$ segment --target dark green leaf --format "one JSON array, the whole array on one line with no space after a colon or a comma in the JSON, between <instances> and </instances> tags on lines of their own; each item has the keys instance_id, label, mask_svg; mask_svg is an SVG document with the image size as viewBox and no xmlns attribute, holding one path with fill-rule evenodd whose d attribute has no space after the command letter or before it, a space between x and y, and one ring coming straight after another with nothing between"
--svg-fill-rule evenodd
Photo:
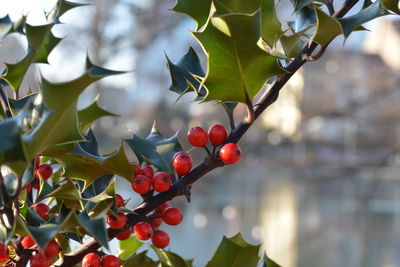
<instances>
[{"instance_id":1,"label":"dark green leaf","mask_svg":"<svg viewBox=\"0 0 400 267\"><path fill-rule=\"evenodd\" d=\"M304 46L306 42L306 40L304 40L303 35L300 33L293 33L295 34L287 35L289 36L283 35L281 36L280 40L282 47L284 50L286 56L290 58L294 58L300 53Z\"/></svg>"},{"instance_id":2,"label":"dark green leaf","mask_svg":"<svg viewBox=\"0 0 400 267\"><path fill-rule=\"evenodd\" d=\"M246 242L243 238L239 232L238 234L231 238L227 238L224 236L217 250L211 260L207 263L206 267L229 267L236 266L234 267L247 266L256 266L259 261L258 253L261 245L252 245Z\"/></svg>"},{"instance_id":3,"label":"dark green leaf","mask_svg":"<svg viewBox=\"0 0 400 267\"><path fill-rule=\"evenodd\" d=\"M38 94L34 93L23 97L17 100L10 98L8 99L12 113L15 115L17 114L25 108L28 103L32 103L32 102Z\"/></svg>"},{"instance_id":4,"label":"dark green leaf","mask_svg":"<svg viewBox=\"0 0 400 267\"><path fill-rule=\"evenodd\" d=\"M293 24L294 25L290 25L293 30L294 34L295 33L301 32L309 28L315 24L317 20L316 15L314 9L308 6L305 6L299 10L295 13L295 20Z\"/></svg>"},{"instance_id":5,"label":"dark green leaf","mask_svg":"<svg viewBox=\"0 0 400 267\"><path fill-rule=\"evenodd\" d=\"M94 181L99 177L107 174L118 175L130 181L133 175L134 167L127 158L123 147L122 146L114 153L108 156L96 156L84 151L78 143L74 145L64 145L50 148L43 152L44 155L50 156L57 160L63 167L65 171L64 175L76 179L83 180L85 183L85 189Z\"/></svg>"},{"instance_id":6,"label":"dark green leaf","mask_svg":"<svg viewBox=\"0 0 400 267\"><path fill-rule=\"evenodd\" d=\"M80 197L79 190L72 180L67 178L59 187L48 194L44 197L52 197L56 198L59 203L63 202L66 207L70 209L72 209L79 210L83 208L82 202Z\"/></svg>"},{"instance_id":7,"label":"dark green leaf","mask_svg":"<svg viewBox=\"0 0 400 267\"><path fill-rule=\"evenodd\" d=\"M157 247L152 246L152 248L156 253L161 263L161 267L190 267L190 266L183 258L176 254L175 253L156 248Z\"/></svg>"},{"instance_id":8,"label":"dark green leaf","mask_svg":"<svg viewBox=\"0 0 400 267\"><path fill-rule=\"evenodd\" d=\"M261 36L270 46L270 47L274 46L275 42L280 35L281 37L282 33L281 24L276 15L275 5L275 1L273 0L261 0Z\"/></svg>"},{"instance_id":9,"label":"dark green leaf","mask_svg":"<svg viewBox=\"0 0 400 267\"><path fill-rule=\"evenodd\" d=\"M22 121L25 115L24 113L21 113L17 116L0 121L0 164L7 162L20 161L25 161L25 155L23 147L21 141L22 125L23 121Z\"/></svg>"},{"instance_id":10,"label":"dark green leaf","mask_svg":"<svg viewBox=\"0 0 400 267\"><path fill-rule=\"evenodd\" d=\"M251 14L257 11L260 7L260 0L245 0L247 1L239 0L214 0L214 6L215 4L217 14L222 15L224 14L237 13Z\"/></svg>"},{"instance_id":11,"label":"dark green leaf","mask_svg":"<svg viewBox=\"0 0 400 267\"><path fill-rule=\"evenodd\" d=\"M119 253L118 257L124 260L125 259L131 258L131 256L144 244L138 240L135 236L132 236L128 238L129 239L119 241ZM144 256L142 259L144 263L145 259L146 260ZM130 265L133 266L137 266L135 265ZM139 260L139 259L140 258L136 259Z\"/></svg>"},{"instance_id":12,"label":"dark green leaf","mask_svg":"<svg viewBox=\"0 0 400 267\"><path fill-rule=\"evenodd\" d=\"M297 11L313 2L313 0L291 0L292 3L294 7L295 11Z\"/></svg>"},{"instance_id":13,"label":"dark green leaf","mask_svg":"<svg viewBox=\"0 0 400 267\"><path fill-rule=\"evenodd\" d=\"M96 137L92 129L89 129L89 130L86 136L85 137L85 141L79 142L79 144L84 151L88 152L88 153L96 156L100 156L98 148L98 145Z\"/></svg>"},{"instance_id":14,"label":"dark green leaf","mask_svg":"<svg viewBox=\"0 0 400 267\"><path fill-rule=\"evenodd\" d=\"M81 212L77 217L77 219L82 227L104 247L108 248L108 240L106 228L105 223L103 218L99 219L92 219L85 213L87 212Z\"/></svg>"},{"instance_id":15,"label":"dark green leaf","mask_svg":"<svg viewBox=\"0 0 400 267\"><path fill-rule=\"evenodd\" d=\"M26 19L26 16L23 16L15 22L12 22L8 15L4 16L6 17L0 18L0 34L1 38L2 38L8 34L15 32L23 33L23 27L25 23Z\"/></svg>"},{"instance_id":16,"label":"dark green leaf","mask_svg":"<svg viewBox=\"0 0 400 267\"><path fill-rule=\"evenodd\" d=\"M353 31L360 25L369 21L373 19L384 15L389 14L384 7L381 1L382 0L376 0L373 4L362 10L358 13L354 15L340 19L338 19L342 27L342 28L345 38L347 38L351 33Z\"/></svg>"},{"instance_id":17,"label":"dark green leaf","mask_svg":"<svg viewBox=\"0 0 400 267\"><path fill-rule=\"evenodd\" d=\"M172 164L172 159L173 155L177 152L182 151L182 148L179 142L178 137L178 132L173 136L169 138L164 138L154 125L149 136L145 139L135 135L130 139L124 140L132 149L140 161L145 161L149 162L155 166L158 170L166 172L172 175L173 171Z\"/></svg>"},{"instance_id":18,"label":"dark green leaf","mask_svg":"<svg viewBox=\"0 0 400 267\"><path fill-rule=\"evenodd\" d=\"M170 61L167 56L167 62L171 77L172 83L169 89L170 90L177 93L182 95L191 91L188 89L191 89L197 94L197 98L201 99L205 96L207 92L205 88L201 86L199 81L192 75L195 75L204 78L205 74L201 66L199 58L197 54L194 49L190 47L187 53L175 64Z\"/></svg>"},{"instance_id":19,"label":"dark green leaf","mask_svg":"<svg viewBox=\"0 0 400 267\"><path fill-rule=\"evenodd\" d=\"M109 70L95 66L87 59L87 70L85 74L74 80L62 83L53 83L43 78L40 90L43 99L43 103L37 103L37 105L44 105L44 111L39 123L35 129L30 133L23 136L28 156L33 158L33 156L47 147L53 145L82 140L82 136L78 128L76 108L77 99L87 86L100 79L111 75L123 73Z\"/></svg>"},{"instance_id":20,"label":"dark green leaf","mask_svg":"<svg viewBox=\"0 0 400 267\"><path fill-rule=\"evenodd\" d=\"M119 116L115 114L107 111L98 106L98 99L96 98L94 102L90 105L87 107L83 109L78 111L78 116L80 125L80 129L84 132L86 132L89 127L97 120L102 117L109 116Z\"/></svg>"},{"instance_id":21,"label":"dark green leaf","mask_svg":"<svg viewBox=\"0 0 400 267\"><path fill-rule=\"evenodd\" d=\"M192 1L190 0L177 0L176 4L173 10L177 12L183 13L191 17L195 20L197 25L196 30L200 29L207 21L209 17L211 6L211 0Z\"/></svg>"},{"instance_id":22,"label":"dark green leaf","mask_svg":"<svg viewBox=\"0 0 400 267\"><path fill-rule=\"evenodd\" d=\"M400 15L400 11L399 6L400 1L398 0L382 0L382 2L386 9L387 9L399 15Z\"/></svg>"},{"instance_id":23,"label":"dark green leaf","mask_svg":"<svg viewBox=\"0 0 400 267\"><path fill-rule=\"evenodd\" d=\"M146 255L146 251L141 252L141 253L134 255L126 260L122 262L123 267L156 267L158 266L158 262L154 261L149 257Z\"/></svg>"},{"instance_id":24,"label":"dark green leaf","mask_svg":"<svg viewBox=\"0 0 400 267\"><path fill-rule=\"evenodd\" d=\"M54 224L45 224L37 227L35 226L29 226L27 227L30 233L30 234L36 242L40 248L44 249L45 245L55 237L58 231L58 225Z\"/></svg>"},{"instance_id":25,"label":"dark green leaf","mask_svg":"<svg viewBox=\"0 0 400 267\"><path fill-rule=\"evenodd\" d=\"M195 36L203 46L208 56L208 71L204 83L208 93L205 99L207 101L214 100L224 102L246 102L246 93L252 99L262 88L268 77L284 73L284 71L279 66L276 59L265 52L257 46L257 42L260 36L260 11L252 15L246 15L238 14L212 18L204 31L194 33Z\"/></svg>"}]
</instances>

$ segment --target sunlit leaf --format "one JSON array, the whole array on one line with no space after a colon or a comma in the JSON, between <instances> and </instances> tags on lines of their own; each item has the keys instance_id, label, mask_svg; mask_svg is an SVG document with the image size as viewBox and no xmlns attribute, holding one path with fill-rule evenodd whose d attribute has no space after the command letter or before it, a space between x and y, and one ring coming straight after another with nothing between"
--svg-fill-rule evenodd
<instances>
[{"instance_id":1,"label":"sunlit leaf","mask_svg":"<svg viewBox=\"0 0 400 267\"><path fill-rule=\"evenodd\" d=\"M191 17L195 20L197 25L196 29L198 29L202 27L207 21L210 13L211 3L213 1L209 0L194 1L188 0L177 0L176 4L173 10L177 12L183 13Z\"/></svg>"}]
</instances>

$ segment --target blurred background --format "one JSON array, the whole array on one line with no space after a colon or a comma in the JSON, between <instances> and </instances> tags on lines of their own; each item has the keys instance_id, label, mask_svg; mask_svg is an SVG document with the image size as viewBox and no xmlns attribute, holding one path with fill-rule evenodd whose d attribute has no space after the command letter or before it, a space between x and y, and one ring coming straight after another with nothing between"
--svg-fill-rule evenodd
<instances>
[{"instance_id":1,"label":"blurred background","mask_svg":"<svg viewBox=\"0 0 400 267\"><path fill-rule=\"evenodd\" d=\"M372 31L353 33L343 47L343 39L337 38L320 61L308 64L297 73L284 88L278 101L265 112L240 142L244 155L241 163L214 171L193 186L192 203L188 204L183 197L172 203L184 210L184 223L177 227L160 227L170 233L172 241L169 248L187 258L194 258L195 267L204 266L224 235L231 236L239 231L253 244L262 242L269 256L285 267L307 266L324 267L344 266L361 267L400 267L400 154L398 150L400 143L400 22L389 17L365 25ZM131 70L127 74L108 78L87 89L80 99L79 108L86 107L100 93L100 106L121 116L100 119L94 126L103 153L113 152L123 139L134 133L144 136L148 134L153 120L157 120L159 128L165 136L170 136L180 129L183 147L190 149L184 134L193 126L209 127L217 122L229 126L227 117L222 108L214 103L199 104L192 102L193 95L186 96L176 103L177 94L168 91L170 80L166 64L165 53L175 62L192 46L205 57L189 32L195 28L192 21L167 9L174 7L175 0L99 0L93 5L72 10L62 17L63 24L55 26L54 35L65 38L49 57L50 65L36 65L24 79L24 90L37 88L38 71L53 81L62 81L76 77L83 71L86 53L95 64L118 70ZM56 1L50 0L2 0L0 16L9 14L14 21L23 14L28 14L28 22L36 25L45 23L42 10L49 11ZM23 57L27 44L18 34L11 34L0 42L0 62L15 62ZM139 204L127 182L120 180L117 190L129 199L129 207ZM279 16L287 19L293 10L287 1L283 0L278 5ZM198 163L205 157L204 151L193 150L193 154ZM240 106L235 113L237 123L245 114Z\"/></svg>"}]
</instances>

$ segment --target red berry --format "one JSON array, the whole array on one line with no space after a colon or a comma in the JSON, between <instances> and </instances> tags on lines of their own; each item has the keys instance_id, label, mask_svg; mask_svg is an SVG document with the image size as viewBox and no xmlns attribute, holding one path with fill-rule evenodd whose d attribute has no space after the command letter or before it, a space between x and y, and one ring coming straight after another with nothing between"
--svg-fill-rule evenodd
<instances>
[{"instance_id":1,"label":"red berry","mask_svg":"<svg viewBox=\"0 0 400 267\"><path fill-rule=\"evenodd\" d=\"M141 175L139 175L135 177L132 182L132 187L135 192L140 194L144 194L148 192L151 188L151 180L147 176Z\"/></svg>"},{"instance_id":2,"label":"red berry","mask_svg":"<svg viewBox=\"0 0 400 267\"><path fill-rule=\"evenodd\" d=\"M160 215L160 216L164 216L163 215L166 209L170 208L172 206L168 203L166 202L160 205L156 208L156 213Z\"/></svg>"},{"instance_id":3,"label":"red berry","mask_svg":"<svg viewBox=\"0 0 400 267\"><path fill-rule=\"evenodd\" d=\"M115 198L116 202L118 208L123 207L125 203L124 204L124 200L121 195L117 194L115 194Z\"/></svg>"},{"instance_id":4,"label":"red berry","mask_svg":"<svg viewBox=\"0 0 400 267\"><path fill-rule=\"evenodd\" d=\"M49 213L48 215L49 208L47 204L43 203L39 203L35 205L34 206L34 210L41 216L43 220L47 220L49 216Z\"/></svg>"},{"instance_id":5,"label":"red berry","mask_svg":"<svg viewBox=\"0 0 400 267\"><path fill-rule=\"evenodd\" d=\"M101 267L119 267L121 266L120 261L118 258L112 255L107 255L102 258Z\"/></svg>"},{"instance_id":6,"label":"red berry","mask_svg":"<svg viewBox=\"0 0 400 267\"><path fill-rule=\"evenodd\" d=\"M211 144L215 146L215 145L219 145L223 143L226 140L227 136L227 132L224 126L220 125L221 124L216 124L209 129L208 134L209 139Z\"/></svg>"},{"instance_id":7,"label":"red berry","mask_svg":"<svg viewBox=\"0 0 400 267\"><path fill-rule=\"evenodd\" d=\"M4 243L0 242L0 263L2 263L8 261L9 257L9 250L8 248Z\"/></svg>"},{"instance_id":8,"label":"red berry","mask_svg":"<svg viewBox=\"0 0 400 267\"><path fill-rule=\"evenodd\" d=\"M191 157L185 154L181 153L177 155L176 155L173 160L173 166L177 174L180 176L187 175L185 174L189 173L192 167L192 161Z\"/></svg>"},{"instance_id":9,"label":"red berry","mask_svg":"<svg viewBox=\"0 0 400 267\"><path fill-rule=\"evenodd\" d=\"M26 236L22 239L21 243L24 248L30 248L36 245L36 243L31 236Z\"/></svg>"},{"instance_id":10,"label":"red berry","mask_svg":"<svg viewBox=\"0 0 400 267\"><path fill-rule=\"evenodd\" d=\"M58 255L60 251L60 247L56 241L52 240L46 246L44 250L44 253L47 258L52 259L58 257Z\"/></svg>"},{"instance_id":11,"label":"red berry","mask_svg":"<svg viewBox=\"0 0 400 267\"><path fill-rule=\"evenodd\" d=\"M131 235L132 233L131 229L128 229L124 230L124 231L115 237L119 240L124 240L128 239Z\"/></svg>"},{"instance_id":12,"label":"red berry","mask_svg":"<svg viewBox=\"0 0 400 267\"><path fill-rule=\"evenodd\" d=\"M241 158L242 153L240 148L237 144L233 143L230 143L226 144L221 148L219 152L219 156L222 161L227 164L233 164L239 161Z\"/></svg>"},{"instance_id":13,"label":"red berry","mask_svg":"<svg viewBox=\"0 0 400 267\"><path fill-rule=\"evenodd\" d=\"M35 170L38 169L38 168L40 164L40 157L39 156L35 156L34 163L34 168Z\"/></svg>"},{"instance_id":14,"label":"red berry","mask_svg":"<svg viewBox=\"0 0 400 267\"><path fill-rule=\"evenodd\" d=\"M36 170L34 174L35 174L35 178L39 179L41 175L41 177L46 180L51 177L51 176L53 172L52 167L48 164L41 164Z\"/></svg>"},{"instance_id":15,"label":"red berry","mask_svg":"<svg viewBox=\"0 0 400 267\"><path fill-rule=\"evenodd\" d=\"M145 222L140 222L134 225L134 233L137 238L141 240L147 240L151 238L153 234L153 230L150 224L149 224Z\"/></svg>"},{"instance_id":16,"label":"red berry","mask_svg":"<svg viewBox=\"0 0 400 267\"><path fill-rule=\"evenodd\" d=\"M160 218L153 218L151 221L151 225L154 227L159 227L162 223L162 219Z\"/></svg>"},{"instance_id":17,"label":"red berry","mask_svg":"<svg viewBox=\"0 0 400 267\"><path fill-rule=\"evenodd\" d=\"M148 178L152 179L154 175L154 173L153 169L149 166L145 166L141 168L143 175L148 177Z\"/></svg>"},{"instance_id":18,"label":"red berry","mask_svg":"<svg viewBox=\"0 0 400 267\"><path fill-rule=\"evenodd\" d=\"M163 172L161 172L154 176L152 180L152 185L155 191L160 192L164 192L168 191L171 185L171 178L167 173Z\"/></svg>"},{"instance_id":19,"label":"red berry","mask_svg":"<svg viewBox=\"0 0 400 267\"><path fill-rule=\"evenodd\" d=\"M190 129L187 135L189 143L196 147L202 147L206 145L207 141L207 134L205 130L203 128L199 127L195 127L191 129Z\"/></svg>"},{"instance_id":20,"label":"red berry","mask_svg":"<svg viewBox=\"0 0 400 267\"><path fill-rule=\"evenodd\" d=\"M94 253L89 253L85 255L82 261L82 267L100 267L101 263L101 257Z\"/></svg>"},{"instance_id":21,"label":"red berry","mask_svg":"<svg viewBox=\"0 0 400 267\"><path fill-rule=\"evenodd\" d=\"M169 244L170 240L169 235L164 231L160 230L156 230L152 238L152 242L155 247L162 249L166 247Z\"/></svg>"},{"instance_id":22,"label":"red berry","mask_svg":"<svg viewBox=\"0 0 400 267\"><path fill-rule=\"evenodd\" d=\"M106 217L106 220L110 227L113 228L120 228L124 226L125 226L127 219L125 214L121 212L119 212L117 213L118 217L115 216L111 214Z\"/></svg>"},{"instance_id":23,"label":"red berry","mask_svg":"<svg viewBox=\"0 0 400 267\"><path fill-rule=\"evenodd\" d=\"M190 154L182 151L178 152L177 152L174 154L172 159L176 159L174 158L177 157L177 156L182 154L188 156L186 157L190 157Z\"/></svg>"},{"instance_id":24,"label":"red berry","mask_svg":"<svg viewBox=\"0 0 400 267\"><path fill-rule=\"evenodd\" d=\"M183 217L183 216L181 212L178 208L172 207L167 209L164 212L163 218L164 222L170 225L177 225L182 221Z\"/></svg>"},{"instance_id":25,"label":"red berry","mask_svg":"<svg viewBox=\"0 0 400 267\"><path fill-rule=\"evenodd\" d=\"M43 255L39 253L40 254L35 254L35 255L31 257L30 262L30 266L33 267L49 267L51 265L51 261L46 257Z\"/></svg>"}]
</instances>

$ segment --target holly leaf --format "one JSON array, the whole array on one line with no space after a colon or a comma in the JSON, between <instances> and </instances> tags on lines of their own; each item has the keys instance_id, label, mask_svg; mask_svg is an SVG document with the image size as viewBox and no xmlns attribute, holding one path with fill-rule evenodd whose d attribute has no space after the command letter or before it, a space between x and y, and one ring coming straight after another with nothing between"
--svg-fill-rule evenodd
<instances>
[{"instance_id":1,"label":"holly leaf","mask_svg":"<svg viewBox=\"0 0 400 267\"><path fill-rule=\"evenodd\" d=\"M382 0L382 2L386 9L387 9L399 15L400 15L400 11L399 6L400 1L398 0Z\"/></svg>"},{"instance_id":2,"label":"holly leaf","mask_svg":"<svg viewBox=\"0 0 400 267\"><path fill-rule=\"evenodd\" d=\"M27 226L28 231L30 236L34 239L40 248L44 249L47 243L53 239L56 235L58 231L59 227L57 224L43 224L45 225L37 226Z\"/></svg>"},{"instance_id":3,"label":"holly leaf","mask_svg":"<svg viewBox=\"0 0 400 267\"><path fill-rule=\"evenodd\" d=\"M135 135L130 139L126 139L125 142L130 146L137 157L141 162L145 161L150 163L155 166L158 170L166 172L170 174L173 174L172 159L173 155L177 152L182 151L182 148L179 142L178 137L178 132L173 136L169 138L164 138L155 125L153 127L148 137L145 139Z\"/></svg>"},{"instance_id":4,"label":"holly leaf","mask_svg":"<svg viewBox=\"0 0 400 267\"><path fill-rule=\"evenodd\" d=\"M123 266L126 267L134 266L137 267L157 267L159 264L159 262L156 262L146 255L147 251L144 251L140 253L132 256L123 262ZM122 257L120 256L119 256L120 258Z\"/></svg>"},{"instance_id":5,"label":"holly leaf","mask_svg":"<svg viewBox=\"0 0 400 267\"><path fill-rule=\"evenodd\" d=\"M304 46L306 42L303 37L303 34L299 33L295 33L287 36L283 34L280 38L280 40L281 44L286 56L290 58L294 58L300 53Z\"/></svg>"},{"instance_id":6,"label":"holly leaf","mask_svg":"<svg viewBox=\"0 0 400 267\"><path fill-rule=\"evenodd\" d=\"M74 184L72 180L68 178L67 177L59 187L48 194L47 193L46 197L52 197L56 198L58 203L64 203L65 206L70 209L81 210L83 207L82 201L76 184Z\"/></svg>"},{"instance_id":7,"label":"holly leaf","mask_svg":"<svg viewBox=\"0 0 400 267\"><path fill-rule=\"evenodd\" d=\"M207 92L205 88L201 86L200 82L196 79L195 75L199 77L204 78L205 74L201 66L199 58L197 54L191 46L188 51L176 64L172 63L167 56L167 65L170 72L172 82L169 90L177 93L181 95L188 93L192 89L197 95L197 99L201 99L205 96Z\"/></svg>"},{"instance_id":8,"label":"holly leaf","mask_svg":"<svg viewBox=\"0 0 400 267\"><path fill-rule=\"evenodd\" d=\"M290 22L288 23L293 32L294 33L298 33L306 30L315 25L317 21L316 15L314 9L308 6L304 6L304 7L298 10L295 14L295 20L294 22Z\"/></svg>"},{"instance_id":9,"label":"holly leaf","mask_svg":"<svg viewBox=\"0 0 400 267\"><path fill-rule=\"evenodd\" d=\"M52 145L67 143L78 141L83 139L78 127L78 122L76 108L78 98L87 86L100 79L108 76L123 73L119 71L113 71L93 65L88 59L86 65L86 72L78 78L68 82L58 83L54 83L42 78L42 82L40 88L40 94L42 97L42 103L37 100L37 105L43 105L43 113L38 124L33 131L22 136L25 144L26 154L31 158L39 152Z\"/></svg>"},{"instance_id":10,"label":"holly leaf","mask_svg":"<svg viewBox=\"0 0 400 267\"><path fill-rule=\"evenodd\" d=\"M85 182L84 189L85 189L99 177L107 174L116 175L123 177L131 182L134 169L133 165L129 163L124 150L122 146L116 151L110 155L106 156L97 156L86 152L77 142L77 144L58 146L50 148L43 152L43 155L49 156L57 160L61 164L65 171L64 176L71 177Z\"/></svg>"},{"instance_id":11,"label":"holly leaf","mask_svg":"<svg viewBox=\"0 0 400 267\"><path fill-rule=\"evenodd\" d=\"M86 132L91 125L97 120L100 118L107 116L112 116L116 117L120 115L112 113L102 108L98 105L98 97L96 97L96 98L92 103L92 104L87 107L83 109L78 111L78 116L79 120L80 128L82 132Z\"/></svg>"},{"instance_id":12,"label":"holly leaf","mask_svg":"<svg viewBox=\"0 0 400 267\"><path fill-rule=\"evenodd\" d=\"M260 91L268 78L285 72L280 68L276 59L265 52L257 46L257 42L260 36L260 12L257 12L253 15L249 15L237 14L211 18L211 21L203 32L195 32L194 35L201 44L208 56L208 70L203 85L207 88L208 93L204 101L209 101L214 100L222 102L246 102L247 95L251 99Z\"/></svg>"},{"instance_id":13,"label":"holly leaf","mask_svg":"<svg viewBox=\"0 0 400 267\"><path fill-rule=\"evenodd\" d=\"M28 103L32 103L32 101L36 98L37 94L35 93L31 94L30 94L19 99L8 98L8 102L9 102L12 113L14 115L18 114L21 111L26 107Z\"/></svg>"},{"instance_id":14,"label":"holly leaf","mask_svg":"<svg viewBox=\"0 0 400 267\"><path fill-rule=\"evenodd\" d=\"M200 29L208 20L210 14L211 4L212 0L193 1L189 0L177 0L176 3L175 7L173 9L174 11L185 14L194 19L196 23L196 30Z\"/></svg>"},{"instance_id":15,"label":"holly leaf","mask_svg":"<svg viewBox=\"0 0 400 267\"><path fill-rule=\"evenodd\" d=\"M292 5L293 5L295 10L293 11L295 12L308 5L314 1L315 0L291 0Z\"/></svg>"},{"instance_id":16,"label":"holly leaf","mask_svg":"<svg viewBox=\"0 0 400 267\"><path fill-rule=\"evenodd\" d=\"M89 129L89 130L86 136L85 137L85 141L79 142L79 144L83 150L91 154L96 156L100 156L98 148L98 145L96 137L92 129Z\"/></svg>"},{"instance_id":17,"label":"holly leaf","mask_svg":"<svg viewBox=\"0 0 400 267\"><path fill-rule=\"evenodd\" d=\"M251 14L257 11L260 7L260 1L263 1L261 0L249 0L245 1L239 0L214 0L214 4L218 15L230 14L231 13L236 13Z\"/></svg>"},{"instance_id":18,"label":"holly leaf","mask_svg":"<svg viewBox=\"0 0 400 267\"><path fill-rule=\"evenodd\" d=\"M126 259L131 258L134 253L144 244L138 240L135 236L132 236L128 238L129 239L119 241L119 250L118 257L122 259L122 260ZM141 257L141 261L146 261L145 257L143 257L142 259ZM135 265L128 265L131 266L137 266ZM131 264L133 260L134 259L132 259ZM135 259L138 260L140 260L139 259Z\"/></svg>"},{"instance_id":19,"label":"holly leaf","mask_svg":"<svg viewBox=\"0 0 400 267\"><path fill-rule=\"evenodd\" d=\"M269 258L265 253L263 258L261 267L282 267L274 261Z\"/></svg>"},{"instance_id":20,"label":"holly leaf","mask_svg":"<svg viewBox=\"0 0 400 267\"><path fill-rule=\"evenodd\" d=\"M175 253L163 250L155 247L153 245L152 248L155 252L161 263L161 267L190 267L190 265L181 257Z\"/></svg>"},{"instance_id":21,"label":"holly leaf","mask_svg":"<svg viewBox=\"0 0 400 267\"><path fill-rule=\"evenodd\" d=\"M381 16L389 14L389 13L385 8L381 0L376 0L373 4L362 10L358 13L354 15L347 17L339 19L337 20L340 22L343 33L346 39L356 28L356 27L371 20Z\"/></svg>"},{"instance_id":22,"label":"holly leaf","mask_svg":"<svg viewBox=\"0 0 400 267\"><path fill-rule=\"evenodd\" d=\"M258 253L261 245L252 245L246 242L243 238L239 232L238 234L231 238L228 238L224 236L221 242L211 260L207 263L206 267L229 267L236 266L234 267L247 266L256 266L259 261Z\"/></svg>"},{"instance_id":23,"label":"holly leaf","mask_svg":"<svg viewBox=\"0 0 400 267\"><path fill-rule=\"evenodd\" d=\"M25 23L26 19L26 16L21 17L20 19L15 22L12 22L9 16L10 15L3 16L5 17L0 18L0 36L3 38L7 35L11 33L16 32L23 33L23 27Z\"/></svg>"},{"instance_id":24,"label":"holly leaf","mask_svg":"<svg viewBox=\"0 0 400 267\"><path fill-rule=\"evenodd\" d=\"M261 0L261 37L272 47L279 36L283 35L282 34L281 24L276 15L275 2L274 0Z\"/></svg>"},{"instance_id":25,"label":"holly leaf","mask_svg":"<svg viewBox=\"0 0 400 267\"><path fill-rule=\"evenodd\" d=\"M0 164L7 162L25 161L25 152L21 140L21 135L23 131L23 120L25 116L25 112L21 112L20 114L14 117L10 118L0 121Z\"/></svg>"}]
</instances>

